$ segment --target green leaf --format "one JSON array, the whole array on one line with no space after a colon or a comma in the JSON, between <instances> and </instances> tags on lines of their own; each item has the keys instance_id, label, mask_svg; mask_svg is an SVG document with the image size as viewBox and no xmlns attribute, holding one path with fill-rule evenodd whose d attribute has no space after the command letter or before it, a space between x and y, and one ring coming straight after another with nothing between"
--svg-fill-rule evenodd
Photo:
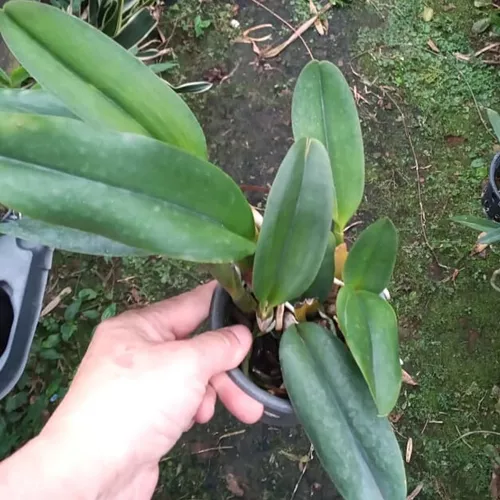
<instances>
[{"instance_id":1,"label":"green leaf","mask_svg":"<svg viewBox=\"0 0 500 500\"><path fill-rule=\"evenodd\" d=\"M347 285L340 289L337 301L337 311L340 327L351 352L367 382L380 414L387 415L393 408L398 398L402 379L399 358L397 318L390 304L385 300L375 293L362 290L356 290Z\"/></svg>"},{"instance_id":2,"label":"green leaf","mask_svg":"<svg viewBox=\"0 0 500 500\"><path fill-rule=\"evenodd\" d=\"M349 86L340 70L328 61L312 61L306 65L300 74L293 94L292 111L292 123L294 136L296 140L302 137L311 137L323 142L329 153L335 192L335 202L333 212L333 219L340 233L356 211L362 199L364 188L364 154L362 137L356 105Z\"/></svg>"},{"instance_id":3,"label":"green leaf","mask_svg":"<svg viewBox=\"0 0 500 500\"><path fill-rule=\"evenodd\" d=\"M491 24L491 19L488 17L479 20L475 22L472 26L472 32L475 34L479 34L484 32L490 28Z\"/></svg>"},{"instance_id":4,"label":"green leaf","mask_svg":"<svg viewBox=\"0 0 500 500\"><path fill-rule=\"evenodd\" d=\"M117 305L116 303L112 303L104 310L101 316L101 321L103 321L112 317L116 316L117 312Z\"/></svg>"},{"instance_id":5,"label":"green leaf","mask_svg":"<svg viewBox=\"0 0 500 500\"><path fill-rule=\"evenodd\" d=\"M6 111L35 114L62 116L77 119L77 117L58 99L49 93L42 90L30 90L8 89L2 89L0 92L0 111Z\"/></svg>"},{"instance_id":6,"label":"green leaf","mask_svg":"<svg viewBox=\"0 0 500 500\"><path fill-rule=\"evenodd\" d=\"M94 126L103 127L146 135L177 146L203 158L207 155L204 135L198 122L184 101L140 61L108 37L81 20L66 14L51 6L31 1L19 0L14 2L8 2L0 13L0 29L7 44L19 61L44 88L57 96L72 111L83 120Z\"/></svg>"},{"instance_id":7,"label":"green leaf","mask_svg":"<svg viewBox=\"0 0 500 500\"><path fill-rule=\"evenodd\" d=\"M177 62L169 61L164 62L147 65L149 66L147 67L155 73L158 74L169 71L179 66Z\"/></svg>"},{"instance_id":8,"label":"green leaf","mask_svg":"<svg viewBox=\"0 0 500 500\"><path fill-rule=\"evenodd\" d=\"M43 359L53 361L60 359L61 359L62 356L54 349L45 349L40 352L40 357Z\"/></svg>"},{"instance_id":9,"label":"green leaf","mask_svg":"<svg viewBox=\"0 0 500 500\"><path fill-rule=\"evenodd\" d=\"M257 245L253 271L253 282L254 292L263 305L271 307L301 295L313 281L318 272L323 259L328 240L331 223L331 210L333 203L333 195L331 173L327 151L318 140L302 138L292 146L285 157L276 176L268 198L264 219Z\"/></svg>"},{"instance_id":10,"label":"green leaf","mask_svg":"<svg viewBox=\"0 0 500 500\"><path fill-rule=\"evenodd\" d=\"M281 340L279 354L285 385L296 413L313 445L323 466L343 498L351 500L406 500L406 482L403 462L398 444L387 418L379 418L371 395L352 357L342 342L317 324L304 323L287 328Z\"/></svg>"},{"instance_id":11,"label":"green leaf","mask_svg":"<svg viewBox=\"0 0 500 500\"><path fill-rule=\"evenodd\" d=\"M204 81L197 82L189 82L175 86L166 81L171 87L174 90L178 93L191 93L196 94L205 92L209 90L213 87L213 83Z\"/></svg>"},{"instance_id":12,"label":"green leaf","mask_svg":"<svg viewBox=\"0 0 500 500\"><path fill-rule=\"evenodd\" d=\"M138 45L142 41L147 38L152 31L157 27L157 22L146 9L142 9L133 15L122 28L122 30L115 36L114 40L124 48L128 50Z\"/></svg>"},{"instance_id":13,"label":"green leaf","mask_svg":"<svg viewBox=\"0 0 500 500\"><path fill-rule=\"evenodd\" d=\"M76 331L77 331L77 325L74 323L64 323L61 327L61 336L63 340L63 341L68 342Z\"/></svg>"},{"instance_id":14,"label":"green leaf","mask_svg":"<svg viewBox=\"0 0 500 500\"><path fill-rule=\"evenodd\" d=\"M105 14L102 25L102 31L107 35L112 38L119 32L121 28L122 18L123 4L123 0L111 0Z\"/></svg>"},{"instance_id":15,"label":"green leaf","mask_svg":"<svg viewBox=\"0 0 500 500\"><path fill-rule=\"evenodd\" d=\"M8 397L5 402L5 413L9 413L17 410L23 406L28 403L28 393L23 391L24 392L19 392Z\"/></svg>"},{"instance_id":16,"label":"green leaf","mask_svg":"<svg viewBox=\"0 0 500 500\"><path fill-rule=\"evenodd\" d=\"M82 304L82 299L79 298L75 300L65 309L64 316L65 321L70 322L75 320L77 316L80 311Z\"/></svg>"},{"instance_id":17,"label":"green leaf","mask_svg":"<svg viewBox=\"0 0 500 500\"><path fill-rule=\"evenodd\" d=\"M96 28L98 23L99 4L100 4L99 0L89 0L88 3L89 6L88 11L88 23Z\"/></svg>"},{"instance_id":18,"label":"green leaf","mask_svg":"<svg viewBox=\"0 0 500 500\"><path fill-rule=\"evenodd\" d=\"M12 70L12 71L10 75L11 81L11 86L14 88L19 88L30 78L30 74L26 71L26 69L21 66L20 66Z\"/></svg>"},{"instance_id":19,"label":"green leaf","mask_svg":"<svg viewBox=\"0 0 500 500\"><path fill-rule=\"evenodd\" d=\"M24 217L22 219L6 223L0 224L0 233L9 235L29 241L45 245L49 247L72 252L91 255L101 255L119 257L134 255L147 255L151 253L144 250L127 246L123 244L109 239L102 236L66 227L51 224L38 220L31 219Z\"/></svg>"},{"instance_id":20,"label":"green leaf","mask_svg":"<svg viewBox=\"0 0 500 500\"><path fill-rule=\"evenodd\" d=\"M484 218L468 215L463 216L457 216L451 217L452 221L482 232L488 232L495 229L500 229L500 223Z\"/></svg>"},{"instance_id":21,"label":"green leaf","mask_svg":"<svg viewBox=\"0 0 500 500\"><path fill-rule=\"evenodd\" d=\"M336 240L334 234L330 232L327 246L325 252L320 268L313 282L302 296L303 299L312 298L317 298L321 304L325 302L333 287L335 271L335 256Z\"/></svg>"},{"instance_id":22,"label":"green leaf","mask_svg":"<svg viewBox=\"0 0 500 500\"><path fill-rule=\"evenodd\" d=\"M398 246L398 234L392 222L387 218L382 218L372 224L360 234L349 253L343 272L344 282L356 289L362 289L379 294L388 286L395 264Z\"/></svg>"},{"instance_id":23,"label":"green leaf","mask_svg":"<svg viewBox=\"0 0 500 500\"><path fill-rule=\"evenodd\" d=\"M85 317L91 320L95 320L99 318L100 315L98 311L94 309L90 309L92 310L83 311L82 314Z\"/></svg>"},{"instance_id":24,"label":"green leaf","mask_svg":"<svg viewBox=\"0 0 500 500\"><path fill-rule=\"evenodd\" d=\"M169 255L175 258L205 262L221 262L238 260L254 252L254 223L250 208L241 191L231 178L214 165L169 145L143 136L100 130L78 121L57 117L2 113L0 117L0 174L2 181L0 202L28 216L50 223L97 234L133 247Z\"/></svg>"},{"instance_id":25,"label":"green leaf","mask_svg":"<svg viewBox=\"0 0 500 500\"><path fill-rule=\"evenodd\" d=\"M41 345L43 349L51 349L58 345L60 342L60 338L59 334L51 334L45 339L43 341Z\"/></svg>"},{"instance_id":26,"label":"green leaf","mask_svg":"<svg viewBox=\"0 0 500 500\"><path fill-rule=\"evenodd\" d=\"M479 238L478 242L482 244L492 244L497 242L500 241L500 229L496 228L498 229L492 230L491 230L485 235L480 238Z\"/></svg>"},{"instance_id":27,"label":"green leaf","mask_svg":"<svg viewBox=\"0 0 500 500\"><path fill-rule=\"evenodd\" d=\"M495 111L491 109L487 109L487 113L489 121L493 128L496 136L499 141L500 141L500 114Z\"/></svg>"},{"instance_id":28,"label":"green leaf","mask_svg":"<svg viewBox=\"0 0 500 500\"><path fill-rule=\"evenodd\" d=\"M83 300L84 301L89 301L94 300L97 296L97 292L93 289L89 288L85 288L85 289L80 290L78 294L78 298Z\"/></svg>"}]
</instances>

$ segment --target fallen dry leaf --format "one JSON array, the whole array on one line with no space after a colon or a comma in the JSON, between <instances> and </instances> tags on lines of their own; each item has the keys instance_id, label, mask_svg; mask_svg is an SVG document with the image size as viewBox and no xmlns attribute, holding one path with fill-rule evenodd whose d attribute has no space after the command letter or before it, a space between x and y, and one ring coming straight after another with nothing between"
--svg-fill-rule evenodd
<instances>
[{"instance_id":1,"label":"fallen dry leaf","mask_svg":"<svg viewBox=\"0 0 500 500\"><path fill-rule=\"evenodd\" d=\"M323 36L326 34L327 30L327 26L323 25L326 24L318 17L315 22L314 24L316 31L320 34L318 35ZM309 0L309 9L311 14L314 15L318 15L318 10L313 0Z\"/></svg>"},{"instance_id":2,"label":"fallen dry leaf","mask_svg":"<svg viewBox=\"0 0 500 500\"><path fill-rule=\"evenodd\" d=\"M309 462L311 457L307 454L302 456L288 452L284 450L279 450L279 454L284 456L288 459L294 462L296 462L304 464Z\"/></svg>"},{"instance_id":3,"label":"fallen dry leaf","mask_svg":"<svg viewBox=\"0 0 500 500\"><path fill-rule=\"evenodd\" d=\"M268 59L273 58L277 56L292 43L296 40L306 31L312 26L314 25L318 18L329 10L333 5L332 3L328 2L317 14L312 16L309 20L305 22L292 33L292 35L284 42L275 47L271 47L267 49L262 52L262 57Z\"/></svg>"},{"instance_id":4,"label":"fallen dry leaf","mask_svg":"<svg viewBox=\"0 0 500 500\"><path fill-rule=\"evenodd\" d=\"M442 8L444 12L448 12L456 9L456 5L455 5L451 3L446 5Z\"/></svg>"},{"instance_id":5,"label":"fallen dry leaf","mask_svg":"<svg viewBox=\"0 0 500 500\"><path fill-rule=\"evenodd\" d=\"M413 500L419 495L423 488L423 483L419 483L415 489L413 490L411 494L407 496L407 500Z\"/></svg>"},{"instance_id":6,"label":"fallen dry leaf","mask_svg":"<svg viewBox=\"0 0 500 500\"><path fill-rule=\"evenodd\" d=\"M422 19L426 22L430 22L432 19L434 14L434 10L430 7L425 7L422 14Z\"/></svg>"},{"instance_id":7,"label":"fallen dry leaf","mask_svg":"<svg viewBox=\"0 0 500 500\"><path fill-rule=\"evenodd\" d=\"M411 437L410 437L407 442L405 457L405 459L407 463L410 463L413 450L413 441Z\"/></svg>"},{"instance_id":8,"label":"fallen dry leaf","mask_svg":"<svg viewBox=\"0 0 500 500\"><path fill-rule=\"evenodd\" d=\"M477 57L482 54L486 52L490 51L499 47L500 47L500 43L499 42L495 42L486 46L475 53L475 57Z\"/></svg>"},{"instance_id":9,"label":"fallen dry leaf","mask_svg":"<svg viewBox=\"0 0 500 500\"><path fill-rule=\"evenodd\" d=\"M61 302L64 297L68 295L73 291L70 287L65 287L60 293L45 306L40 315L40 319L41 318L45 316L54 310Z\"/></svg>"},{"instance_id":10,"label":"fallen dry leaf","mask_svg":"<svg viewBox=\"0 0 500 500\"><path fill-rule=\"evenodd\" d=\"M408 374L403 368L402 373L402 380L405 384L413 386L418 386L418 384L413 378L410 374Z\"/></svg>"},{"instance_id":11,"label":"fallen dry leaf","mask_svg":"<svg viewBox=\"0 0 500 500\"><path fill-rule=\"evenodd\" d=\"M243 497L245 493L241 486L239 481L237 477L233 474L232 473L228 473L225 477L226 485L227 490L231 493L237 497Z\"/></svg>"},{"instance_id":12,"label":"fallen dry leaf","mask_svg":"<svg viewBox=\"0 0 500 500\"><path fill-rule=\"evenodd\" d=\"M468 55L457 52L455 52L454 55L455 56L457 60L466 61L464 62L469 62L470 60L470 56Z\"/></svg>"},{"instance_id":13,"label":"fallen dry leaf","mask_svg":"<svg viewBox=\"0 0 500 500\"><path fill-rule=\"evenodd\" d=\"M436 44L435 43L432 39L429 39L427 42L427 44L432 51L436 53L439 53L440 51Z\"/></svg>"},{"instance_id":14,"label":"fallen dry leaf","mask_svg":"<svg viewBox=\"0 0 500 500\"><path fill-rule=\"evenodd\" d=\"M477 242L473 248L470 255L473 256L479 254L487 249L489 245ZM487 234L485 233L487 232L481 232L478 236L478 240Z\"/></svg>"}]
</instances>

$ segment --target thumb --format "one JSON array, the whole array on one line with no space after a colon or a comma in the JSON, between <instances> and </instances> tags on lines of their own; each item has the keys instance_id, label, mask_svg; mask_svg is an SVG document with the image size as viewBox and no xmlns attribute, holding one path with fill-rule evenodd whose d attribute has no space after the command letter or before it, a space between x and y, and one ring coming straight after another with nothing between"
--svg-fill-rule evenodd
<instances>
[{"instance_id":1,"label":"thumb","mask_svg":"<svg viewBox=\"0 0 500 500\"><path fill-rule=\"evenodd\" d=\"M229 327L204 333L192 338L188 341L195 355L197 365L202 375L208 380L213 376L239 366L247 354L252 344L252 337L250 331L245 327L241 325L236 325Z\"/></svg>"}]
</instances>

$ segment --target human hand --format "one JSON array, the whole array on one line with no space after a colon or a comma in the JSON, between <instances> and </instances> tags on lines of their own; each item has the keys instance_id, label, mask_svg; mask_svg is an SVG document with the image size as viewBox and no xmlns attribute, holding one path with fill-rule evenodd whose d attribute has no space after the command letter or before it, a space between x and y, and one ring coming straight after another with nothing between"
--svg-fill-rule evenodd
<instances>
[{"instance_id":1,"label":"human hand","mask_svg":"<svg viewBox=\"0 0 500 500\"><path fill-rule=\"evenodd\" d=\"M148 498L152 495L158 476L158 461L195 422L206 423L213 415L217 395L230 412L245 423L253 423L260 419L263 411L262 405L253 400L232 383L225 372L240 365L252 343L250 331L242 326L234 326L188 339L189 334L207 317L214 287L211 283L169 300L141 309L129 311L100 325L80 366L68 393L43 430L38 440L53 450L59 450L59 466L66 470L77 467L76 474L86 489L75 491L73 498Z\"/></svg>"}]
</instances>

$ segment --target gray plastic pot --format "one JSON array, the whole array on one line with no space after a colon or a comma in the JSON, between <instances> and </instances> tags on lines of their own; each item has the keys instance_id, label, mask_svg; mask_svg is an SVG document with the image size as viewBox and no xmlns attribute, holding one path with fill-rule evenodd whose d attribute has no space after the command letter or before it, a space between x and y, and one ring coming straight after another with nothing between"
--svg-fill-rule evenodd
<instances>
[{"instance_id":1,"label":"gray plastic pot","mask_svg":"<svg viewBox=\"0 0 500 500\"><path fill-rule=\"evenodd\" d=\"M294 411L289 401L275 396L260 388L254 383L238 368L227 372L232 381L249 396L263 404L264 408L264 413L261 421L269 425L284 426L296 425L299 423L297 419ZM218 286L215 291L212 299L210 311L210 328L214 330L238 323L235 314L236 307L233 303L230 296L222 287Z\"/></svg>"},{"instance_id":2,"label":"gray plastic pot","mask_svg":"<svg viewBox=\"0 0 500 500\"><path fill-rule=\"evenodd\" d=\"M0 399L6 396L13 388L21 376L25 368L40 313L49 271L52 263L53 250L44 246L0 234Z\"/></svg>"}]
</instances>

